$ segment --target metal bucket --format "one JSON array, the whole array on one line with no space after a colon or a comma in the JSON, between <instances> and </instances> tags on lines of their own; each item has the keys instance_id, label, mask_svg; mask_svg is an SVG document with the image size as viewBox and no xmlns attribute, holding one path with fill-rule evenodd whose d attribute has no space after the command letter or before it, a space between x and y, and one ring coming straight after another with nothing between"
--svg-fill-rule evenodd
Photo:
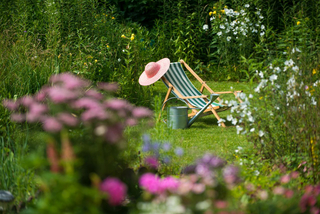
<instances>
[{"instance_id":1,"label":"metal bucket","mask_svg":"<svg viewBox=\"0 0 320 214\"><path fill-rule=\"evenodd\" d=\"M176 107L172 107L168 108L167 117L168 121L167 123L168 127L172 128L173 129L183 129L188 127L188 107L184 106L178 106Z\"/></svg>"}]
</instances>

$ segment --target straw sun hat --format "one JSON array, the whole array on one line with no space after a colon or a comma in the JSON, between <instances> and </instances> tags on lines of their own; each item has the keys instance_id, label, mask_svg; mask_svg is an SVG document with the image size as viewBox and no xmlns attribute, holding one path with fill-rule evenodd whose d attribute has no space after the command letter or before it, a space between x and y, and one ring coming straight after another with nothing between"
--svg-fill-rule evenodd
<instances>
[{"instance_id":1,"label":"straw sun hat","mask_svg":"<svg viewBox=\"0 0 320 214\"><path fill-rule=\"evenodd\" d=\"M168 58L164 58L156 62L151 62L146 65L145 68L144 72L140 75L139 82L140 85L145 86L150 85L154 83L158 80L166 73L169 68L170 64L170 60Z\"/></svg>"}]
</instances>

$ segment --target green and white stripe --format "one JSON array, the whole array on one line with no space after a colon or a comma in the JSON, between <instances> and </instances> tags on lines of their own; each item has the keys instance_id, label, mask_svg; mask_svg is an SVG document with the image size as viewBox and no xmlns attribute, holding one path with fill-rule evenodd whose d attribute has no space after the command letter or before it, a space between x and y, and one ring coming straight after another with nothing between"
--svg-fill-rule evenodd
<instances>
[{"instance_id":1,"label":"green and white stripe","mask_svg":"<svg viewBox=\"0 0 320 214\"><path fill-rule=\"evenodd\" d=\"M186 75L182 67L180 62L173 62L175 63L170 63L170 65L169 69L164 76L183 96L199 96L203 94L198 90L194 86ZM192 105L196 107L201 109L205 107L206 103L203 98L194 98L192 99L187 99L188 102ZM212 102L212 106L220 106L221 108L217 110L220 111L228 109L228 107L227 106ZM178 97L173 91L172 92L176 97ZM169 87L165 82L164 82L167 87Z\"/></svg>"}]
</instances>

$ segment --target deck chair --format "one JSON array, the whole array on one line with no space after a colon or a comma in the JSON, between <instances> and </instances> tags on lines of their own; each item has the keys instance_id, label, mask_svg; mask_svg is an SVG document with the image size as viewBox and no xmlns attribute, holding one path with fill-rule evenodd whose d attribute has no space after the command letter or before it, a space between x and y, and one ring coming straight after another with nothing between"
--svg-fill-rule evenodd
<instances>
[{"instance_id":1,"label":"deck chair","mask_svg":"<svg viewBox=\"0 0 320 214\"><path fill-rule=\"evenodd\" d=\"M167 86L168 90L163 103L161 111L163 111L165 107L171 93L177 98L184 101L192 111L192 112L188 114L188 117L191 117L192 123L195 118L199 116L199 112L201 112L202 116L210 114L213 114L220 123L222 127L226 127L217 113L223 111L228 110L231 106L214 102L212 99L217 99L218 101L222 100L218 97L220 94L224 94L233 93L237 97L239 102L243 102L238 97L237 94L243 91L231 91L217 92L212 90L183 60L182 59L180 62L171 63L168 71L161 78L163 82ZM202 84L200 90L196 89L187 76L182 67L182 63L188 71ZM207 95L203 95L202 93L205 88L211 93L210 100Z\"/></svg>"}]
</instances>

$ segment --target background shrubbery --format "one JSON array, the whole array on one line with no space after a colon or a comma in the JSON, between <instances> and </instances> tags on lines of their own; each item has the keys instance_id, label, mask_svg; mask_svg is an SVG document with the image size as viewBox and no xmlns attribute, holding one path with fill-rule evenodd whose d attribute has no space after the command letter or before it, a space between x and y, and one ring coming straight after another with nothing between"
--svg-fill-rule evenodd
<instances>
[{"instance_id":1,"label":"background shrubbery","mask_svg":"<svg viewBox=\"0 0 320 214\"><path fill-rule=\"evenodd\" d=\"M218 198L228 200L230 210L247 207L247 213L257 213L258 209L276 208L281 213L296 211L317 213L319 205L319 187L301 188L307 183L317 184L319 180L320 145L319 140L319 76L320 2L315 0L305 1L281 0L262 0L178 1L155 0L145 1L117 0L44 0L1 0L0 5L0 100L8 99L17 100L26 95L34 95L47 83L52 75L68 72L91 81L93 85L98 82L117 82L120 88L114 95L136 105L140 105L159 110L159 98L155 99L154 86L142 87L138 84L138 78L147 63L167 57L172 61L183 59L205 80L226 80L249 83L254 89L251 93L241 94L244 103L231 110L232 114L225 118L231 124L236 125L237 132L246 136L251 147L248 151L236 150L235 161L244 168L243 177L245 182L237 187L239 191L229 192L222 180L223 192L228 192L228 197ZM59 211L75 205L88 207L86 203L94 205L89 212L99 212L98 207L107 210L113 208L101 203L102 195L89 185L96 185L109 174L104 172L97 176L75 171L54 176L47 169L45 151L48 140L39 123L12 123L9 110L0 105L0 188L12 191L16 197L16 210L22 209L26 202L43 193L41 203L34 206L38 210L50 209L51 197L68 188L68 194L80 189L79 198L72 201L71 196L65 195L70 201L65 200L57 201L56 207ZM122 148L111 154L125 162L118 165L123 170L128 163L136 170L144 164L144 159L151 161L162 158L163 150L151 156L139 152L141 130L139 125L125 130L128 135L126 149ZM206 184L200 199L195 195L180 195L174 191L166 196L180 208L192 204L193 209L198 206L188 201L205 200L203 212L210 207L225 209L226 204L205 201L216 187L197 180L198 185ZM68 136L75 142L88 141L87 137L94 132L89 128L81 127ZM177 164L167 164L162 160L159 171L151 170L161 175L178 174L181 170ZM146 211L156 203L158 198L145 191L143 205L133 208L141 212ZM103 152L104 145L99 147L75 146L75 153L83 155ZM156 138L164 138L165 127L157 124L155 131ZM62 135L55 138L59 151L62 141L69 137ZM134 201L143 190L133 188ZM256 177L263 174L268 176L257 182ZM241 205L234 203L233 199L241 199ZM103 163L98 162L96 166L97 172ZM280 207L280 203L286 203L287 207ZM81 162L87 158L78 156ZM81 175L87 176L84 183ZM287 173L287 177L281 177L282 173ZM128 210L125 205L119 209ZM114 177L121 176L111 173ZM40 185L41 193L37 191ZM50 189L57 190L50 193ZM276 171L270 176L271 171Z\"/></svg>"}]
</instances>

